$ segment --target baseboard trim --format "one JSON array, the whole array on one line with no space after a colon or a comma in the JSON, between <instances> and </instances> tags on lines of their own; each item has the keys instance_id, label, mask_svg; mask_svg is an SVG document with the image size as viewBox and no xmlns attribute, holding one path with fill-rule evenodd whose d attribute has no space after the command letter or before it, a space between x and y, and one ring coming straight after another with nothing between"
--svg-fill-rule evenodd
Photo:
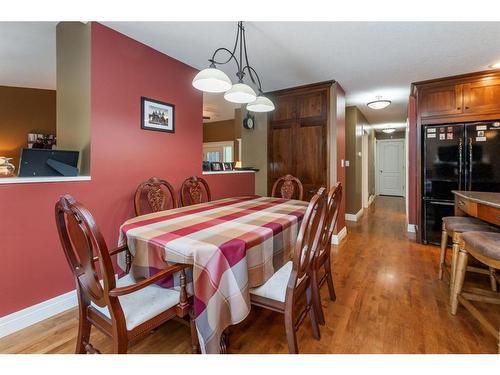
<instances>
[{"instance_id":1,"label":"baseboard trim","mask_svg":"<svg viewBox=\"0 0 500 375\"><path fill-rule=\"evenodd\" d=\"M337 245L346 237L347 233L347 227L345 227L336 234L333 234L332 237L332 244Z\"/></svg>"},{"instance_id":2,"label":"baseboard trim","mask_svg":"<svg viewBox=\"0 0 500 375\"><path fill-rule=\"evenodd\" d=\"M407 231L412 233L416 233L416 225L414 224L408 224L407 227Z\"/></svg>"},{"instance_id":3,"label":"baseboard trim","mask_svg":"<svg viewBox=\"0 0 500 375\"><path fill-rule=\"evenodd\" d=\"M76 292L76 290L74 290L58 296L0 318L0 338L8 335L60 313L77 306L78 302Z\"/></svg>"},{"instance_id":4,"label":"baseboard trim","mask_svg":"<svg viewBox=\"0 0 500 375\"><path fill-rule=\"evenodd\" d=\"M345 216L345 220L357 222L359 219L363 214L363 208L361 208L356 214L352 214L346 213Z\"/></svg>"}]
</instances>

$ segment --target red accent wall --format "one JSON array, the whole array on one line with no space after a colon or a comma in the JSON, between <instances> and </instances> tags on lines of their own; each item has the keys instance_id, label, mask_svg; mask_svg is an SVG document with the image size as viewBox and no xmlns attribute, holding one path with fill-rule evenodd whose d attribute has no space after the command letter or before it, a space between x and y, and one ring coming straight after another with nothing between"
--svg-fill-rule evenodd
<instances>
[{"instance_id":1,"label":"red accent wall","mask_svg":"<svg viewBox=\"0 0 500 375\"><path fill-rule=\"evenodd\" d=\"M417 163L416 159L417 147L417 125L416 102L416 98L412 96L409 97L408 114L409 123L408 144L408 154L409 160L408 167L409 171L408 204L409 215L408 220L409 224L417 224L417 208L416 177Z\"/></svg>"},{"instance_id":2,"label":"red accent wall","mask_svg":"<svg viewBox=\"0 0 500 375\"><path fill-rule=\"evenodd\" d=\"M92 180L88 182L0 185L0 256L2 269L0 273L0 317L75 289L74 282L60 246L54 220L54 204L60 195L68 193L86 205L92 212L110 248L116 245L120 223L133 216L133 195L138 184L149 177L156 175L167 179L177 190L185 177L201 174L202 146L202 94L191 87L191 81L197 70L97 23L92 23L91 72L91 168ZM140 130L140 96L148 97L175 104L176 134ZM212 188L214 199L232 196L254 194L254 173L206 176Z\"/></svg>"},{"instance_id":3,"label":"red accent wall","mask_svg":"<svg viewBox=\"0 0 500 375\"><path fill-rule=\"evenodd\" d=\"M337 116L336 122L337 134L337 180L342 184L343 190L343 196L340 207L338 216L337 229L339 231L345 227L345 219L346 195L345 191L346 187L346 174L345 167L341 164L346 158L345 131L345 92L338 82L336 84L337 104L337 108L336 112Z\"/></svg>"}]
</instances>

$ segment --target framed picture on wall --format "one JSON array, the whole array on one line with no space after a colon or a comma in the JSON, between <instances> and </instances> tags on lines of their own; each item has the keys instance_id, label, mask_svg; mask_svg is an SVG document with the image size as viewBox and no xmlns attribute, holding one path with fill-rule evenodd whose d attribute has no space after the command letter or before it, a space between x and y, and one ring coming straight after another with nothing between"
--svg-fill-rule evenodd
<instances>
[{"instance_id":1,"label":"framed picture on wall","mask_svg":"<svg viewBox=\"0 0 500 375\"><path fill-rule=\"evenodd\" d=\"M231 162L223 162L223 169L226 170L231 170L235 169L233 167L233 163Z\"/></svg>"},{"instance_id":2,"label":"framed picture on wall","mask_svg":"<svg viewBox=\"0 0 500 375\"><path fill-rule=\"evenodd\" d=\"M223 163L221 162L211 162L211 170L214 171L222 171L223 169Z\"/></svg>"},{"instance_id":3,"label":"framed picture on wall","mask_svg":"<svg viewBox=\"0 0 500 375\"><path fill-rule=\"evenodd\" d=\"M141 128L147 130L161 131L164 132L175 133L175 105L159 101L144 97L141 97Z\"/></svg>"}]
</instances>

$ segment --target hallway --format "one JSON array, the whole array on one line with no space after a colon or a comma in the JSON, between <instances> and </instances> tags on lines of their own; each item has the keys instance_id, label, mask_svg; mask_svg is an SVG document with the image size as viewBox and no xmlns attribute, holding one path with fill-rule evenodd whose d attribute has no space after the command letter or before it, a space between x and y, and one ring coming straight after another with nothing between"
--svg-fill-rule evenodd
<instances>
[{"instance_id":1,"label":"hallway","mask_svg":"<svg viewBox=\"0 0 500 375\"><path fill-rule=\"evenodd\" d=\"M449 314L447 285L437 279L439 247L416 244L406 231L403 197L378 197L357 223L349 222L347 239L338 247L333 247L334 275L337 298L335 303L328 300L326 289L322 291L326 323L321 329L321 341L313 340L307 318L298 333L299 352L304 353L497 353L497 342L461 307L455 317ZM77 326L76 310L73 309L0 340L0 353L73 353ZM229 353L288 353L282 315L256 308L252 308L250 316L242 323L232 329ZM130 348L131 353L190 353L189 329L177 322L169 322L148 337ZM94 346L105 352L110 352L111 341L93 330Z\"/></svg>"}]
</instances>

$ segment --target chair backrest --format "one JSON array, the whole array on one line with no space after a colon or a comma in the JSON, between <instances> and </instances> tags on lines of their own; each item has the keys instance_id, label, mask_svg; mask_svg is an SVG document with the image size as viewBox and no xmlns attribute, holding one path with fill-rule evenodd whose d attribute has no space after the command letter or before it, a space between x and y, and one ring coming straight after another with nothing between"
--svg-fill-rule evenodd
<instances>
[{"instance_id":1,"label":"chair backrest","mask_svg":"<svg viewBox=\"0 0 500 375\"><path fill-rule=\"evenodd\" d=\"M116 287L113 267L106 244L90 212L70 195L63 195L55 205L55 218L60 239L67 261L76 280L78 289L97 305L102 307L107 305L107 292ZM99 275L95 265L99 262L99 269L103 279L103 286L99 281Z\"/></svg>"},{"instance_id":2,"label":"chair backrest","mask_svg":"<svg viewBox=\"0 0 500 375\"><path fill-rule=\"evenodd\" d=\"M335 228L338 216L338 214L342 197L342 186L339 181L336 185L331 187L328 194L327 199L326 208L326 212L324 224L324 228L321 235L320 245L319 247L318 256L322 255L323 251L329 251L332 238Z\"/></svg>"},{"instance_id":3,"label":"chair backrest","mask_svg":"<svg viewBox=\"0 0 500 375\"><path fill-rule=\"evenodd\" d=\"M289 174L281 177L277 179L273 185L271 196L274 197L280 197L286 199L291 199L295 196L299 200L303 200L303 187L301 181L297 178ZM297 185L297 194L296 192L295 185Z\"/></svg>"},{"instance_id":4,"label":"chair backrest","mask_svg":"<svg viewBox=\"0 0 500 375\"><path fill-rule=\"evenodd\" d=\"M150 179L140 184L136 191L134 200L135 208L135 212L137 216L146 214L148 213L162 211L171 208L177 208L178 206L174 190L170 183L157 177L151 177Z\"/></svg>"},{"instance_id":5,"label":"chair backrest","mask_svg":"<svg viewBox=\"0 0 500 375\"><path fill-rule=\"evenodd\" d=\"M326 194L324 188L320 188L310 201L302 220L293 255L293 262L292 275L289 281L288 287L293 288L297 285L297 281L304 277L309 272L311 263L317 251L326 215Z\"/></svg>"},{"instance_id":6,"label":"chair backrest","mask_svg":"<svg viewBox=\"0 0 500 375\"><path fill-rule=\"evenodd\" d=\"M207 182L203 178L195 176L193 176L186 179L183 183L181 187L180 193L181 201L182 206L187 206L211 201L211 194L209 186Z\"/></svg>"}]
</instances>

